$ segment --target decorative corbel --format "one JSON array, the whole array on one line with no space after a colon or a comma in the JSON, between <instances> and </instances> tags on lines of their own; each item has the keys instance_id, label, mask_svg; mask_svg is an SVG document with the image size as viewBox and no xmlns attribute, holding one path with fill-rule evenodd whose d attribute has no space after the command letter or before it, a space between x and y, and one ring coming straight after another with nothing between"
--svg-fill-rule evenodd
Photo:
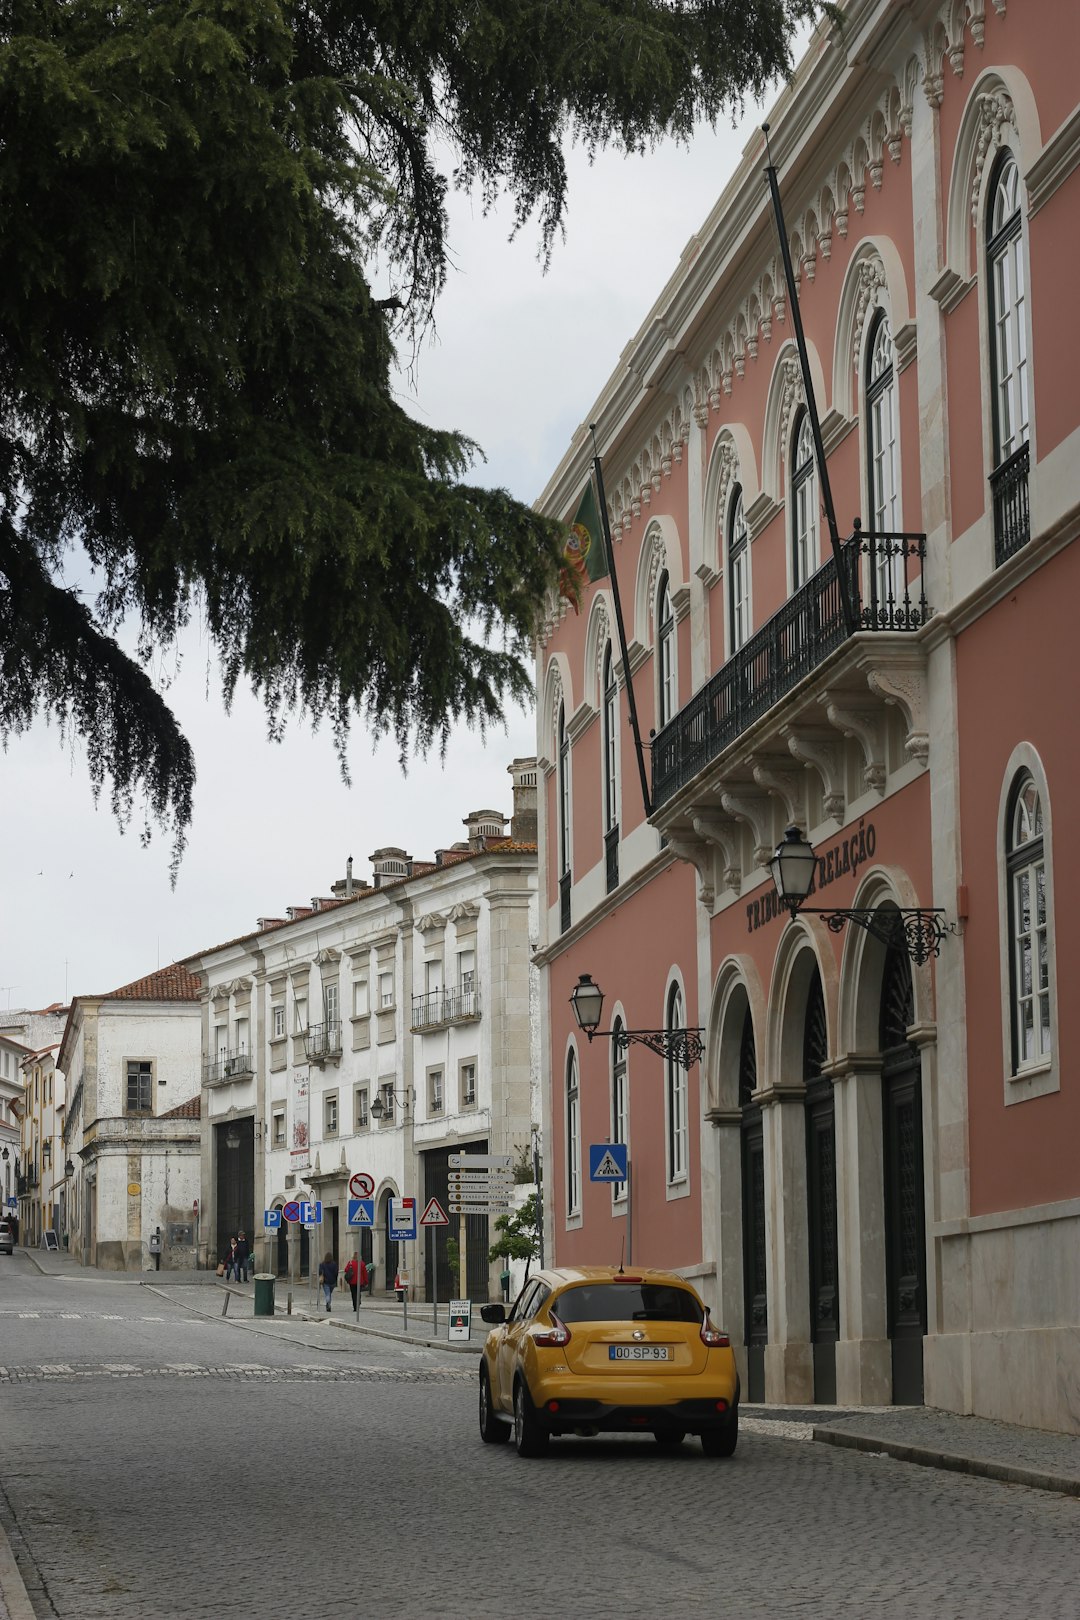
<instances>
[{"instance_id":1,"label":"decorative corbel","mask_svg":"<svg viewBox=\"0 0 1080 1620\"><path fill-rule=\"evenodd\" d=\"M779 761L775 760L747 761L751 766L755 782L768 792L780 798L784 808L787 825L796 825L806 831L805 781L803 772L792 769L784 769Z\"/></svg>"},{"instance_id":2,"label":"decorative corbel","mask_svg":"<svg viewBox=\"0 0 1080 1620\"><path fill-rule=\"evenodd\" d=\"M867 679L870 689L888 704L898 706L903 713L906 728L905 751L923 767L927 765L929 749L926 684L922 670L910 666L902 671L877 667L867 670Z\"/></svg>"},{"instance_id":3,"label":"decorative corbel","mask_svg":"<svg viewBox=\"0 0 1080 1620\"><path fill-rule=\"evenodd\" d=\"M864 759L863 777L866 786L880 793L884 790L887 775L884 751L884 720L879 706L843 695L824 693L819 700L825 708L829 722L846 736L857 740L862 748Z\"/></svg>"},{"instance_id":4,"label":"decorative corbel","mask_svg":"<svg viewBox=\"0 0 1080 1620\"><path fill-rule=\"evenodd\" d=\"M846 816L846 795L844 789L843 748L833 733L822 730L791 726L781 726L780 735L784 737L793 756L806 767L814 769L821 780L823 791L823 806L825 814L842 826Z\"/></svg>"},{"instance_id":5,"label":"decorative corbel","mask_svg":"<svg viewBox=\"0 0 1080 1620\"><path fill-rule=\"evenodd\" d=\"M771 859L776 842L772 832L771 802L768 794L747 789L741 789L737 792L725 791L721 792L721 805L735 819L745 822L750 828L754 842L753 857L756 866L764 866Z\"/></svg>"}]
</instances>

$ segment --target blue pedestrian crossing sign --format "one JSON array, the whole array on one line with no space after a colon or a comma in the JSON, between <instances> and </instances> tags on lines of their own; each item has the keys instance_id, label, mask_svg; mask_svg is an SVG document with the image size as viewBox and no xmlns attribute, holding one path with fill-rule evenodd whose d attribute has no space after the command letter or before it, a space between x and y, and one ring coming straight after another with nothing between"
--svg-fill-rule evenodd
<instances>
[{"instance_id":1,"label":"blue pedestrian crossing sign","mask_svg":"<svg viewBox=\"0 0 1080 1620\"><path fill-rule=\"evenodd\" d=\"M591 1144L589 1148L590 1181L621 1182L627 1180L628 1149L626 1144L616 1143Z\"/></svg>"},{"instance_id":2,"label":"blue pedestrian crossing sign","mask_svg":"<svg viewBox=\"0 0 1080 1620\"><path fill-rule=\"evenodd\" d=\"M264 1209L264 1229L269 1230L279 1229L281 1225L281 1209Z\"/></svg>"},{"instance_id":3,"label":"blue pedestrian crossing sign","mask_svg":"<svg viewBox=\"0 0 1080 1620\"><path fill-rule=\"evenodd\" d=\"M374 1224L374 1200L349 1198L348 1203L348 1212L347 1225L351 1228L372 1228Z\"/></svg>"}]
</instances>

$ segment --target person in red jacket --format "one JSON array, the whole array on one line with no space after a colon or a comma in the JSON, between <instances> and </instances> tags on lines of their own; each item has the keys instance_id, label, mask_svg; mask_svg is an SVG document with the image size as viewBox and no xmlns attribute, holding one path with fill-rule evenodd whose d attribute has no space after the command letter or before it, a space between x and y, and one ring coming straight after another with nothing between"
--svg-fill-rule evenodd
<instances>
[{"instance_id":1,"label":"person in red jacket","mask_svg":"<svg viewBox=\"0 0 1080 1620\"><path fill-rule=\"evenodd\" d=\"M357 1309L357 1295L358 1279L361 1292L368 1286L369 1278L366 1264L361 1257L358 1267L355 1253L346 1264L344 1272L345 1279L349 1286L351 1293L353 1310Z\"/></svg>"}]
</instances>

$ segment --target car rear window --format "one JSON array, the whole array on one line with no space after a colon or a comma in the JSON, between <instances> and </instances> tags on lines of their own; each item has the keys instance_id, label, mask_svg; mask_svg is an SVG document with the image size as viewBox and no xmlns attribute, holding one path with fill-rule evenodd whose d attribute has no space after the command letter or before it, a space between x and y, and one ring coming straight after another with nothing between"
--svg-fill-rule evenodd
<instances>
[{"instance_id":1,"label":"car rear window","mask_svg":"<svg viewBox=\"0 0 1080 1620\"><path fill-rule=\"evenodd\" d=\"M550 1307L564 1323L605 1321L618 1322L645 1321L667 1321L699 1323L703 1320L702 1310L695 1297L688 1290L671 1285L626 1283L578 1284L561 1293Z\"/></svg>"}]
</instances>

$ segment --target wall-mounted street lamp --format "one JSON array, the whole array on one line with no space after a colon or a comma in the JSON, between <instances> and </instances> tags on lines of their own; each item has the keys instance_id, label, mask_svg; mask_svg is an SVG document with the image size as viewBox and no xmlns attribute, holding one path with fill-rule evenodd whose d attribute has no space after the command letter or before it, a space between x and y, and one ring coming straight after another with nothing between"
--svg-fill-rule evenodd
<instances>
[{"instance_id":1,"label":"wall-mounted street lamp","mask_svg":"<svg viewBox=\"0 0 1080 1620\"><path fill-rule=\"evenodd\" d=\"M70 1159L66 1159L64 1167L64 1171L65 1179L69 1179L75 1174L75 1167L73 1161Z\"/></svg>"},{"instance_id":2,"label":"wall-mounted street lamp","mask_svg":"<svg viewBox=\"0 0 1080 1620\"><path fill-rule=\"evenodd\" d=\"M407 1090L397 1091L392 1086L382 1086L376 1092L369 1105L369 1115L377 1124L386 1116L392 1118L395 1111L395 1099L400 1102L403 1112L407 1113L409 1106L409 1094Z\"/></svg>"},{"instance_id":3,"label":"wall-mounted street lamp","mask_svg":"<svg viewBox=\"0 0 1080 1620\"><path fill-rule=\"evenodd\" d=\"M224 1139L226 1148L232 1151L238 1150L240 1146L241 1138L239 1131L235 1124L230 1124L226 1130Z\"/></svg>"},{"instance_id":4,"label":"wall-mounted street lamp","mask_svg":"<svg viewBox=\"0 0 1080 1620\"><path fill-rule=\"evenodd\" d=\"M615 1030L603 1031L598 1030L604 998L602 991L589 974L581 974L569 1000L579 1027L586 1035L590 1043L597 1037L613 1040L619 1050L624 1051L633 1043L643 1044L666 1060L670 1059L688 1070L700 1059L704 1050L703 1029L672 1029L631 1030L620 1024Z\"/></svg>"},{"instance_id":5,"label":"wall-mounted street lamp","mask_svg":"<svg viewBox=\"0 0 1080 1620\"><path fill-rule=\"evenodd\" d=\"M823 908L806 906L804 902L810 892L817 864L816 852L797 827L789 825L769 864L778 896L793 918L799 913L820 915L832 933L839 933L848 922L853 922L886 946L902 946L912 961L921 965L937 954L948 930L942 908L900 908L889 906L874 908Z\"/></svg>"}]
</instances>

